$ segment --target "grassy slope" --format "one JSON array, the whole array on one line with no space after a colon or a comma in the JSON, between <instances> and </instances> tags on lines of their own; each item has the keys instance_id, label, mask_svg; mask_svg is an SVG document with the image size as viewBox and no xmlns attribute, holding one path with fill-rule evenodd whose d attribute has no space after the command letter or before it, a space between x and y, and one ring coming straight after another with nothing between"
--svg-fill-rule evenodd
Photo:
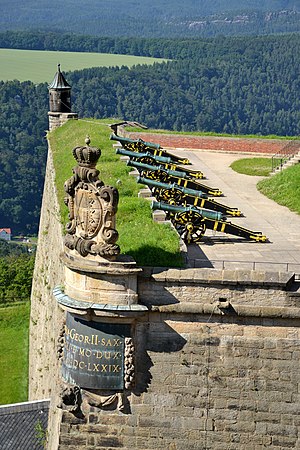
<instances>
[{"instance_id":1,"label":"grassy slope","mask_svg":"<svg viewBox=\"0 0 300 450\"><path fill-rule=\"evenodd\" d=\"M0 49L0 80L16 80L25 81L29 80L35 83L47 82L51 82L58 63L62 63L62 68L63 72L77 70L86 68L103 66L107 67L112 66L126 66L130 67L137 64L152 64L155 62L162 62L162 59L125 55L93 53L75 52L44 51L30 50Z\"/></svg>"},{"instance_id":2,"label":"grassy slope","mask_svg":"<svg viewBox=\"0 0 300 450\"><path fill-rule=\"evenodd\" d=\"M1 369L0 384L0 404L6 404L25 401L27 400L28 379L28 339L29 313L30 307L28 302L23 304L15 305L3 308L0 308L0 365Z\"/></svg>"},{"instance_id":3,"label":"grassy slope","mask_svg":"<svg viewBox=\"0 0 300 450\"><path fill-rule=\"evenodd\" d=\"M156 266L182 266L182 257L179 251L179 240L176 232L168 226L153 222L152 215L149 202L143 199L139 199L137 195L142 185L137 184L135 178L128 175L131 169L116 155L112 146L113 142L109 140L110 130L107 125L114 120L87 120L71 121L48 135L54 155L54 162L56 170L56 184L61 208L63 224L67 222L67 209L63 203L64 193L63 187L64 181L72 176L72 168L77 164L72 155L73 146L84 145L86 135L90 136L92 146L100 147L102 154L98 164L100 172L99 178L107 185L118 187L120 198L117 216L117 229L120 235L118 242L121 248L121 253L133 256L139 265Z\"/></svg>"},{"instance_id":4,"label":"grassy slope","mask_svg":"<svg viewBox=\"0 0 300 450\"><path fill-rule=\"evenodd\" d=\"M283 205L289 208L290 210L300 214L300 164L294 166L284 170L280 173L272 177L263 180L258 183L258 188L263 194L272 199L279 204Z\"/></svg>"}]
</instances>

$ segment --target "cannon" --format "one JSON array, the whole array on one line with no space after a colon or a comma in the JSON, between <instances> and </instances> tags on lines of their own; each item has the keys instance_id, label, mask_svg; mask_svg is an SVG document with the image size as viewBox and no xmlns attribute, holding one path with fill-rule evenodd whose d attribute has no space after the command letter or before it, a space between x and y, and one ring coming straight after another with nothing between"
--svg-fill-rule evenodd
<instances>
[{"instance_id":1,"label":"cannon","mask_svg":"<svg viewBox=\"0 0 300 450\"><path fill-rule=\"evenodd\" d=\"M255 232L227 221L226 216L220 212L212 211L192 206L185 206L171 205L167 203L153 201L150 208L165 211L168 217L183 240L187 244L198 242L202 238L207 228L216 231L241 237L258 242L266 242L268 241L267 237L260 232Z\"/></svg>"},{"instance_id":2,"label":"cannon","mask_svg":"<svg viewBox=\"0 0 300 450\"><path fill-rule=\"evenodd\" d=\"M190 178L200 179L204 178L204 174L200 171L196 171L179 166L173 162L170 157L166 157L154 155L153 156L150 152L140 153L135 152L124 149L116 149L116 153L124 156L128 156L129 158L145 164L154 165L158 163L164 166L165 169L173 170L187 173Z\"/></svg>"},{"instance_id":3,"label":"cannon","mask_svg":"<svg viewBox=\"0 0 300 450\"><path fill-rule=\"evenodd\" d=\"M171 184L164 183L143 177L138 177L137 182L148 186L152 191L157 200L166 202L173 205L185 206L190 205L215 211L218 211L224 214L234 216L242 216L241 212L236 208L229 207L218 202L212 199L208 199L207 195L201 191L186 188L179 186L175 183Z\"/></svg>"},{"instance_id":4,"label":"cannon","mask_svg":"<svg viewBox=\"0 0 300 450\"><path fill-rule=\"evenodd\" d=\"M166 157L154 155L149 152L139 153L131 151L124 149L116 149L116 154L121 154L119 155L127 156L131 159L137 160L137 161L145 164L164 163L169 164L171 163L171 159L170 157Z\"/></svg>"},{"instance_id":5,"label":"cannon","mask_svg":"<svg viewBox=\"0 0 300 450\"><path fill-rule=\"evenodd\" d=\"M153 143L144 141L141 139L134 140L129 138L121 137L123 136L118 136L112 133L109 139L117 141L126 149L134 152L141 153L149 152L155 156L159 156L170 157L172 161L176 163L180 163L187 166L191 162L186 158L181 158L177 156L173 155L162 149L160 145Z\"/></svg>"},{"instance_id":6,"label":"cannon","mask_svg":"<svg viewBox=\"0 0 300 450\"><path fill-rule=\"evenodd\" d=\"M189 176L186 172L182 172L178 170L174 171L174 170L167 169L162 165L155 165L144 164L137 161L129 160L127 163L128 166L135 167L139 172L141 176L158 181L166 183L175 183L180 186L187 188L201 191L212 196L218 196L222 195L222 191L217 188L212 188L205 185L199 182L194 179L190 179Z\"/></svg>"}]
</instances>

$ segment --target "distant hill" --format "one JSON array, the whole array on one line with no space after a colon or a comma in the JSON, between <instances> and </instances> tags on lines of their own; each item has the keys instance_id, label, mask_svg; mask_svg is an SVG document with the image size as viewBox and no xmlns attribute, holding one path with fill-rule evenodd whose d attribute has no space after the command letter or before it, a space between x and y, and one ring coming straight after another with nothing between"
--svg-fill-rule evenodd
<instances>
[{"instance_id":1,"label":"distant hill","mask_svg":"<svg viewBox=\"0 0 300 450\"><path fill-rule=\"evenodd\" d=\"M124 36L163 37L200 36L207 37L222 34L226 35L245 34L263 34L283 32L300 32L300 0L184 0L145 0L141 2L134 1L104 0L66 0L62 2L55 0L49 2L45 0L26 0L12 0L1 4L0 31L11 30L33 30L73 32L77 34L88 34L106 36Z\"/></svg>"}]
</instances>

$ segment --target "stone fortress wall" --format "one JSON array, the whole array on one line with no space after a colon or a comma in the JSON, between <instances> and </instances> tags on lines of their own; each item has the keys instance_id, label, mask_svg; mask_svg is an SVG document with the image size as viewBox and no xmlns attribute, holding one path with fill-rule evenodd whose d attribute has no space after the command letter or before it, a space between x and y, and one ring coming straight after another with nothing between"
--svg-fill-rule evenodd
<instances>
[{"instance_id":1,"label":"stone fortress wall","mask_svg":"<svg viewBox=\"0 0 300 450\"><path fill-rule=\"evenodd\" d=\"M126 407L122 412L111 406L99 408L83 402L80 415L57 408L59 387L61 381L57 350L57 345L65 315L57 305L52 293L54 287L64 283L63 268L59 256L62 250L62 233L54 183L55 176L49 147L49 154L33 288L30 335L30 400L51 397L51 406L48 449L73 450L111 449L142 450L259 449L263 448L278 449L300 447L299 435L300 389L299 361L300 333L299 285L293 273L246 271L238 270L145 268L138 278L139 303L148 307L148 311L136 317L132 324L136 353L135 360L136 384L131 390L125 391Z\"/></svg>"}]
</instances>

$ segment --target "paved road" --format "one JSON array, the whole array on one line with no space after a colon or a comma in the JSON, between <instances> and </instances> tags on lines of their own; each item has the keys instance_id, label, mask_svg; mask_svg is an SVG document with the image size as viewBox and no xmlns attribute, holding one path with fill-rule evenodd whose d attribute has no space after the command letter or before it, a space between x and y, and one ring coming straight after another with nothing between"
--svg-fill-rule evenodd
<instances>
[{"instance_id":1,"label":"paved road","mask_svg":"<svg viewBox=\"0 0 300 450\"><path fill-rule=\"evenodd\" d=\"M205 266L222 267L221 261L225 260L225 267L229 269L246 269L253 268L253 261L257 270L264 269L279 271L286 270L288 262L288 270L300 273L300 216L291 212L285 207L278 205L273 201L267 198L257 191L256 186L261 177L238 174L229 167L234 160L247 157L243 154L237 154L194 150L185 152L195 168L203 171L208 179L202 181L212 187L217 187L223 191L224 196L215 199L229 206L239 208L243 213L245 217L235 218L229 218L228 220L254 231L260 231L269 238L269 243L248 242L242 238L207 230L203 239L199 245L188 246L188 257L194 260L197 267Z\"/></svg>"}]
</instances>

